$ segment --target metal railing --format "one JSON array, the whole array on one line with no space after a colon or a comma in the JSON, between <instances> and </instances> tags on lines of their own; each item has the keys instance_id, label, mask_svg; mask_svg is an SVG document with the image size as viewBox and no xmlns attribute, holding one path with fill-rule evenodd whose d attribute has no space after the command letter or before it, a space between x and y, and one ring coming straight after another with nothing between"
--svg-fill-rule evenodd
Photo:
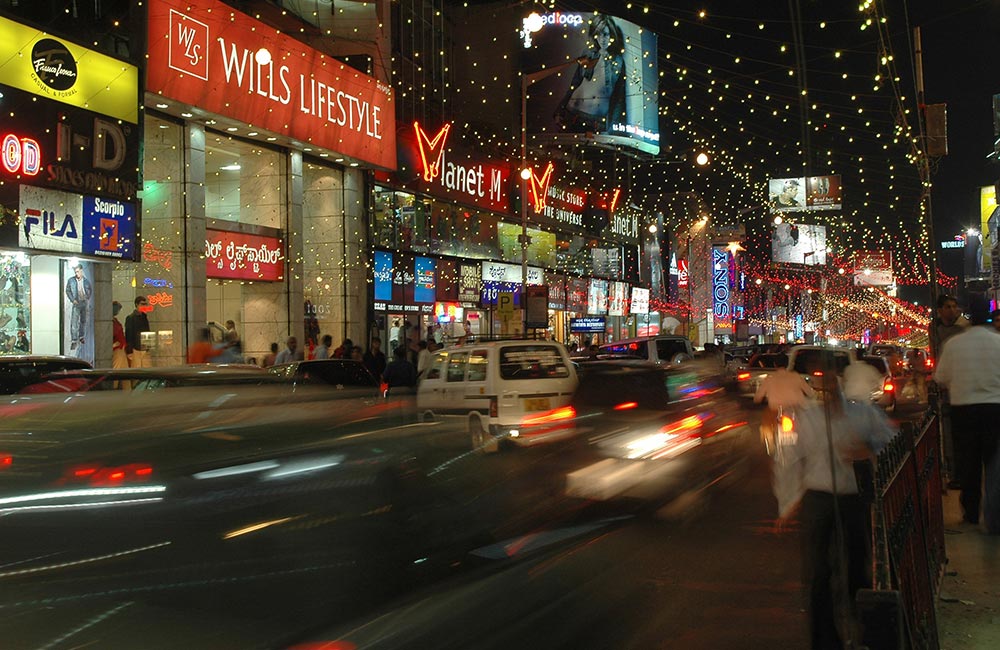
<instances>
[{"instance_id":1,"label":"metal railing","mask_svg":"<svg viewBox=\"0 0 1000 650\"><path fill-rule=\"evenodd\" d=\"M921 424L903 423L899 433L877 457L872 477L873 566L874 592L896 595L903 629L908 642L900 639L900 645L919 650L937 650L939 646L935 602L945 563L942 488L938 416L930 410ZM871 648L891 646L872 643Z\"/></svg>"}]
</instances>

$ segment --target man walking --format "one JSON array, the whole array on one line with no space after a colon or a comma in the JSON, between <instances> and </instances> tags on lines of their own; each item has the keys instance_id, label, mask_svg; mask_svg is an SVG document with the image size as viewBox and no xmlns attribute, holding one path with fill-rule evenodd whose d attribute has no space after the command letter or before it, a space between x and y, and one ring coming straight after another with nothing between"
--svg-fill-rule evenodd
<instances>
[{"instance_id":1,"label":"man walking","mask_svg":"<svg viewBox=\"0 0 1000 650\"><path fill-rule=\"evenodd\" d=\"M148 355L148 351L143 344L141 334L151 330L147 315L141 310L148 307L149 303L146 297L140 295L134 299L135 310L127 316L125 321L126 351L131 367L151 367L152 363Z\"/></svg>"},{"instance_id":2,"label":"man walking","mask_svg":"<svg viewBox=\"0 0 1000 650\"><path fill-rule=\"evenodd\" d=\"M966 331L951 338L944 347L934 375L935 381L946 387L950 397L952 432L955 444L955 465L961 490L960 497L964 521L975 525L979 523L982 486L982 475L985 467L987 495L995 494L1000 480L994 460L1000 438L1000 334L982 317ZM987 529L990 534L1000 534L1000 504L992 503L988 498L984 514Z\"/></svg>"},{"instance_id":3,"label":"man walking","mask_svg":"<svg viewBox=\"0 0 1000 650\"><path fill-rule=\"evenodd\" d=\"M286 348L278 353L273 365L279 365L302 359L302 353L297 350L297 338L293 336L289 336L286 341Z\"/></svg>"},{"instance_id":4,"label":"man walking","mask_svg":"<svg viewBox=\"0 0 1000 650\"><path fill-rule=\"evenodd\" d=\"M944 345L948 340L964 331L970 323L963 315L955 297L948 295L941 295L938 299L936 309L936 317L929 326L928 333L933 362L936 366L940 361ZM943 447L943 465L948 477L948 487L952 489L960 488L960 473L957 467L958 452L952 429L951 404L949 391L945 387L938 391L938 404L939 418Z\"/></svg>"}]
</instances>

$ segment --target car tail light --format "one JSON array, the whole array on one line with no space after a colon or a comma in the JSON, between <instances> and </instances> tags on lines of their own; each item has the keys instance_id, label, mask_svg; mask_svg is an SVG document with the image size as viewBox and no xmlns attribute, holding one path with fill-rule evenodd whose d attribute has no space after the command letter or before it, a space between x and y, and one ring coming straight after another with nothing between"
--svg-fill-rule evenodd
<instances>
[{"instance_id":1,"label":"car tail light","mask_svg":"<svg viewBox=\"0 0 1000 650\"><path fill-rule=\"evenodd\" d=\"M618 411L634 409L638 407L638 402L625 402L619 404L614 407L614 410Z\"/></svg>"},{"instance_id":2,"label":"car tail light","mask_svg":"<svg viewBox=\"0 0 1000 650\"><path fill-rule=\"evenodd\" d=\"M498 401L497 397L490 397L490 417L494 418L498 417Z\"/></svg>"},{"instance_id":3,"label":"car tail light","mask_svg":"<svg viewBox=\"0 0 1000 650\"><path fill-rule=\"evenodd\" d=\"M781 420L781 429L783 433L787 433L791 432L794 428L794 422L791 417L782 415Z\"/></svg>"},{"instance_id":4,"label":"car tail light","mask_svg":"<svg viewBox=\"0 0 1000 650\"><path fill-rule=\"evenodd\" d=\"M816 377L821 377L823 376L823 372L821 371L815 371L811 374Z\"/></svg>"},{"instance_id":5,"label":"car tail light","mask_svg":"<svg viewBox=\"0 0 1000 650\"><path fill-rule=\"evenodd\" d=\"M63 482L84 482L98 486L118 485L128 483L139 483L148 481L153 476L153 466L143 463L133 463L115 466L105 466L96 464L75 466L69 469L64 477Z\"/></svg>"},{"instance_id":6,"label":"car tail light","mask_svg":"<svg viewBox=\"0 0 1000 650\"><path fill-rule=\"evenodd\" d=\"M739 381L743 381L749 379L751 375L751 373L747 372L742 372L737 374L737 380Z\"/></svg>"},{"instance_id":7,"label":"car tail light","mask_svg":"<svg viewBox=\"0 0 1000 650\"><path fill-rule=\"evenodd\" d=\"M890 392L894 391L895 387L892 381L886 378L883 385L883 392Z\"/></svg>"},{"instance_id":8,"label":"car tail light","mask_svg":"<svg viewBox=\"0 0 1000 650\"><path fill-rule=\"evenodd\" d=\"M933 368L934 366L934 360L931 358L927 358L925 362L925 366L928 368Z\"/></svg>"},{"instance_id":9,"label":"car tail light","mask_svg":"<svg viewBox=\"0 0 1000 650\"><path fill-rule=\"evenodd\" d=\"M575 408L571 406L564 406L555 409L523 418L522 425L528 427L556 423L575 418L576 414Z\"/></svg>"},{"instance_id":10,"label":"car tail light","mask_svg":"<svg viewBox=\"0 0 1000 650\"><path fill-rule=\"evenodd\" d=\"M693 415L668 424L661 427L660 432L673 435L680 435L691 432L700 428L703 421L702 417L698 415Z\"/></svg>"},{"instance_id":11,"label":"car tail light","mask_svg":"<svg viewBox=\"0 0 1000 650\"><path fill-rule=\"evenodd\" d=\"M0 452L0 470L3 470L12 466L13 462L13 455L8 453Z\"/></svg>"}]
</instances>

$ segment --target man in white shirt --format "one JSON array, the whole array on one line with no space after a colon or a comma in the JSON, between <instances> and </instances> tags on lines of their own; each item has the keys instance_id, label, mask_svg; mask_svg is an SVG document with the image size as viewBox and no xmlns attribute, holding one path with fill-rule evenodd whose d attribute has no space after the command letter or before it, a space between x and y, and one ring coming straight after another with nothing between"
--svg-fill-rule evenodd
<instances>
[{"instance_id":1,"label":"man in white shirt","mask_svg":"<svg viewBox=\"0 0 1000 650\"><path fill-rule=\"evenodd\" d=\"M761 419L760 431L762 440L770 453L772 446L772 437L774 433L774 425L777 419L779 411L798 408L806 404L816 394L801 375L784 367L780 367L768 373L766 377L759 385L754 397L754 403L760 404L766 400L768 409Z\"/></svg>"},{"instance_id":2,"label":"man in white shirt","mask_svg":"<svg viewBox=\"0 0 1000 650\"><path fill-rule=\"evenodd\" d=\"M1000 440L1000 333L986 323L984 314L976 325L950 338L941 353L934 376L935 381L945 386L950 394L952 428L958 477L961 488L960 500L964 521L978 525L980 512L982 483L981 478L985 467L987 498L983 508L986 527L989 534L1000 534L1000 505L996 496L1000 487L1000 472L995 461Z\"/></svg>"}]
</instances>

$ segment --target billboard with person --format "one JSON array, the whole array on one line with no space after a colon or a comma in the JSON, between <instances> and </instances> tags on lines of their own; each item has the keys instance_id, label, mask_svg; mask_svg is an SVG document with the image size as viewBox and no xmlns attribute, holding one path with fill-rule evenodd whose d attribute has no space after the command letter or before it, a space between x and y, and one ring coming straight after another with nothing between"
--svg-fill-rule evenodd
<instances>
[{"instance_id":1,"label":"billboard with person","mask_svg":"<svg viewBox=\"0 0 1000 650\"><path fill-rule=\"evenodd\" d=\"M810 265L826 265L826 226L798 224L785 221L774 226L772 234L772 260L777 263L788 263Z\"/></svg>"},{"instance_id":2,"label":"billboard with person","mask_svg":"<svg viewBox=\"0 0 1000 650\"><path fill-rule=\"evenodd\" d=\"M769 179L768 186L769 207L773 213L813 210L842 210L841 176L837 175Z\"/></svg>"},{"instance_id":3,"label":"billboard with person","mask_svg":"<svg viewBox=\"0 0 1000 650\"><path fill-rule=\"evenodd\" d=\"M534 13L524 19L522 71L528 73L550 69L553 74L536 77L529 87L526 116L528 133L545 134L556 138L575 139L584 134L596 143L627 146L654 155L659 154L658 71L656 57L648 54L657 52L657 35L633 23L604 14L589 12L556 12L542 15Z\"/></svg>"}]
</instances>

